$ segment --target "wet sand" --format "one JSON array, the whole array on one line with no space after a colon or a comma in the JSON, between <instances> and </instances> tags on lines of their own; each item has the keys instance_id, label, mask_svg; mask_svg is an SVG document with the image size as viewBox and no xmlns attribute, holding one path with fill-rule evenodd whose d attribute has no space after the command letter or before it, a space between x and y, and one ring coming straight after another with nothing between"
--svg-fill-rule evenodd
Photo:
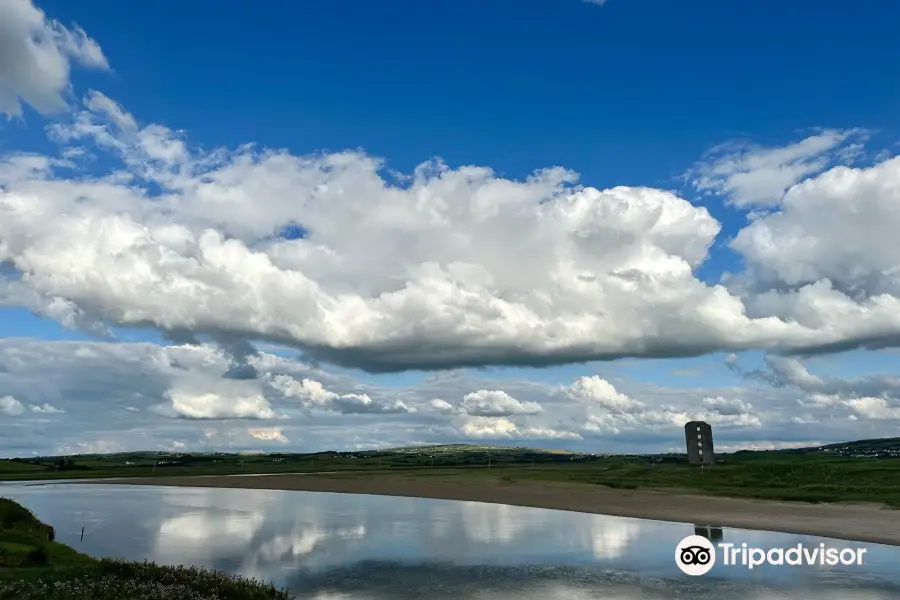
<instances>
[{"instance_id":1,"label":"wet sand","mask_svg":"<svg viewBox=\"0 0 900 600\"><path fill-rule=\"evenodd\" d=\"M130 479L80 481L76 483L262 489L362 494L472 501L727 527L821 536L852 541L900 545L900 511L869 504L815 504L712 497L655 491L611 489L593 485L541 482L509 482L487 479L441 479L437 477L407 477L388 474L376 477L326 475L283 474L277 475L136 478Z\"/></svg>"}]
</instances>

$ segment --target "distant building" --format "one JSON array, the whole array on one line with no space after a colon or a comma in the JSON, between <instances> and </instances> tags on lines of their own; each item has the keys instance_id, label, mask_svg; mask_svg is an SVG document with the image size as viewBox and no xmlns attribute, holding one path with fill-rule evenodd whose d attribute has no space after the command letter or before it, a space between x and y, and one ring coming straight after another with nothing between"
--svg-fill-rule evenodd
<instances>
[{"instance_id":1,"label":"distant building","mask_svg":"<svg viewBox=\"0 0 900 600\"><path fill-rule=\"evenodd\" d=\"M715 464L712 432L712 428L708 423L701 421L690 421L685 426L685 432L687 451L689 463L693 465L711 465Z\"/></svg>"}]
</instances>

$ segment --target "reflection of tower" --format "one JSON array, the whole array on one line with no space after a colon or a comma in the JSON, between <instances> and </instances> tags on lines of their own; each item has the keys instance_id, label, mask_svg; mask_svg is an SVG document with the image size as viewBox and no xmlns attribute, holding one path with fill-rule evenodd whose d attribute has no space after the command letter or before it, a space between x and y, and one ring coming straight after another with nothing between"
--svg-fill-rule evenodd
<instances>
[{"instance_id":1,"label":"reflection of tower","mask_svg":"<svg viewBox=\"0 0 900 600\"><path fill-rule=\"evenodd\" d=\"M704 537L713 542L718 542L722 541L724 536L722 527L715 526L695 525L694 530L695 535Z\"/></svg>"},{"instance_id":2,"label":"reflection of tower","mask_svg":"<svg viewBox=\"0 0 900 600\"><path fill-rule=\"evenodd\" d=\"M689 464L700 465L714 465L714 455L712 433L711 427L708 423L701 421L690 421L685 426L685 433L688 458Z\"/></svg>"}]
</instances>

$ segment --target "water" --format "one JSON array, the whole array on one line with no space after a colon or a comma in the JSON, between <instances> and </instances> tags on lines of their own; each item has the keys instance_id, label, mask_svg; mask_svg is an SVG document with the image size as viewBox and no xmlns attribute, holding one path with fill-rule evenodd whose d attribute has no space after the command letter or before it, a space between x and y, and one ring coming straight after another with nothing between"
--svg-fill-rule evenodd
<instances>
[{"instance_id":1,"label":"water","mask_svg":"<svg viewBox=\"0 0 900 600\"><path fill-rule=\"evenodd\" d=\"M674 564L674 548L683 537L696 533L693 525L466 502L318 493L254 490L96 485L0 485L0 493L23 503L56 528L58 540L93 555L176 564L202 565L271 582L290 589L297 597L318 600L589 600L667 600L671 598L749 600L884 600L900 598L900 548L793 535L724 528L722 541L766 548L825 543L831 547L867 547L864 566L762 567L752 570L718 563L705 577L687 577Z\"/></svg>"}]
</instances>

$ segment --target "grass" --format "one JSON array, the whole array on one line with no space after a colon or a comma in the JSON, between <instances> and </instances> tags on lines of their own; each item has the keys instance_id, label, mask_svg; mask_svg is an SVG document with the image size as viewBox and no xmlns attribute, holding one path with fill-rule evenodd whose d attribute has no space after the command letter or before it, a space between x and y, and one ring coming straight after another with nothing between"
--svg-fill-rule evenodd
<instances>
[{"instance_id":1,"label":"grass","mask_svg":"<svg viewBox=\"0 0 900 600\"><path fill-rule=\"evenodd\" d=\"M519 482L552 482L599 485L617 489L638 489L681 492L715 496L822 503L827 502L859 502L881 504L900 509L900 459L885 460L785 455L773 455L765 458L729 456L723 464L702 469L684 464L655 464L613 457L587 465L560 465L548 467L525 468L518 466L476 470L456 470L446 476L454 478L488 478ZM406 475L427 477L433 474L422 471L421 475L412 472Z\"/></svg>"},{"instance_id":2,"label":"grass","mask_svg":"<svg viewBox=\"0 0 900 600\"><path fill-rule=\"evenodd\" d=\"M439 478L443 479L484 478L509 482L560 482L588 485L600 485L623 490L645 489L674 491L719 496L807 502L870 502L900 508L900 458L875 458L843 456L834 452L812 451L741 452L717 455L722 462L711 468L701 469L687 465L683 457L669 455L649 456L590 456L515 448L493 448L477 446L445 446L412 450L406 449L360 453L285 454L260 456L133 453L118 455L74 457L75 468L57 471L54 459L0 460L0 480L105 478L251 474L262 473L341 473L342 477L380 476L389 473L396 476ZM162 458L170 464L153 466Z\"/></svg>"},{"instance_id":3,"label":"grass","mask_svg":"<svg viewBox=\"0 0 900 600\"><path fill-rule=\"evenodd\" d=\"M92 558L54 541L53 528L41 522L27 509L8 499L0 498L0 600L290 600L288 594L264 583L201 568L160 566L155 564Z\"/></svg>"}]
</instances>

